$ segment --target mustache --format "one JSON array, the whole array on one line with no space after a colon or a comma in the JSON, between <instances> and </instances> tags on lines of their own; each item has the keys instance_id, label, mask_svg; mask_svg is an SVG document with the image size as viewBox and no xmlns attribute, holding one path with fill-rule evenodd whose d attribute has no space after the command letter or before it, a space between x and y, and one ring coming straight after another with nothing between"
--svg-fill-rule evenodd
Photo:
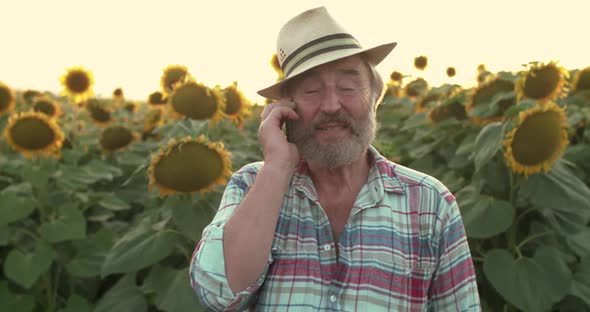
<instances>
[{"instance_id":1,"label":"mustache","mask_svg":"<svg viewBox=\"0 0 590 312\"><path fill-rule=\"evenodd\" d=\"M354 126L354 121L352 117L343 111L339 111L331 114L321 113L313 120L311 125L313 129L317 129L319 125L326 123L338 123L343 125L354 130L353 124Z\"/></svg>"}]
</instances>

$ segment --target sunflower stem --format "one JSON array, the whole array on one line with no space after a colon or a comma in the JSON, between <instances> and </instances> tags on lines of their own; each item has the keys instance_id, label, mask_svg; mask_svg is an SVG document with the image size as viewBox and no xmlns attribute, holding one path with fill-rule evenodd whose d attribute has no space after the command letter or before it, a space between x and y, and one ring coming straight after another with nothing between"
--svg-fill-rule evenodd
<instances>
[{"instance_id":1,"label":"sunflower stem","mask_svg":"<svg viewBox=\"0 0 590 312\"><path fill-rule=\"evenodd\" d=\"M554 234L555 233L551 230L547 231L534 234L528 237L519 243L516 247L518 249L520 249L529 242L535 239L543 236L550 235Z\"/></svg>"},{"instance_id":2,"label":"sunflower stem","mask_svg":"<svg viewBox=\"0 0 590 312\"><path fill-rule=\"evenodd\" d=\"M517 234L518 226L518 217L515 215L511 226L507 234L508 243L508 247L516 253L519 258L523 256L520 250L516 245ZM515 207L516 197L516 190L517 178L515 174L511 171L509 171L510 187L510 192L509 199L512 206Z\"/></svg>"}]
</instances>

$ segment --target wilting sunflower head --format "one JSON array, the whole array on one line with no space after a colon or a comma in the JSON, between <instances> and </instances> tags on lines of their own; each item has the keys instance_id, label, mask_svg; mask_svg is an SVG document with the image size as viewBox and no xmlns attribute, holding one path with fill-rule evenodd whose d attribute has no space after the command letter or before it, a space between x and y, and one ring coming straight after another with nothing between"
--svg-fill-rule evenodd
<instances>
[{"instance_id":1,"label":"wilting sunflower head","mask_svg":"<svg viewBox=\"0 0 590 312\"><path fill-rule=\"evenodd\" d=\"M32 104L35 99L35 98L42 95L42 93L38 91L28 89L30 90L26 90L22 93L22 97L24 101L30 104L31 102Z\"/></svg>"},{"instance_id":2,"label":"wilting sunflower head","mask_svg":"<svg viewBox=\"0 0 590 312\"><path fill-rule=\"evenodd\" d=\"M402 73L398 71L393 71L390 75L390 80L399 84L401 83L404 77Z\"/></svg>"},{"instance_id":3,"label":"wilting sunflower head","mask_svg":"<svg viewBox=\"0 0 590 312\"><path fill-rule=\"evenodd\" d=\"M152 108L154 109L150 109L144 120L143 127L143 131L145 132L149 132L151 131L162 124L164 119L163 116L163 109L157 108Z\"/></svg>"},{"instance_id":4,"label":"wilting sunflower head","mask_svg":"<svg viewBox=\"0 0 590 312\"><path fill-rule=\"evenodd\" d=\"M574 79L573 84L573 91L576 92L586 91L590 90L590 67L586 67L586 68L577 72Z\"/></svg>"},{"instance_id":5,"label":"wilting sunflower head","mask_svg":"<svg viewBox=\"0 0 590 312\"><path fill-rule=\"evenodd\" d=\"M528 71L523 72L523 76L517 81L516 89L520 99L528 98L536 100L540 102L552 101L566 94L567 90L566 85L570 73L553 61L547 64L536 62L532 63Z\"/></svg>"},{"instance_id":6,"label":"wilting sunflower head","mask_svg":"<svg viewBox=\"0 0 590 312\"><path fill-rule=\"evenodd\" d=\"M492 80L494 76L491 72L484 70L485 71L480 71L477 76L477 80L479 84L483 84L490 80L491 78Z\"/></svg>"},{"instance_id":7,"label":"wilting sunflower head","mask_svg":"<svg viewBox=\"0 0 590 312\"><path fill-rule=\"evenodd\" d=\"M105 126L109 124L113 119L112 115L112 111L103 103L97 99L89 99L86 104L86 109L88 112L92 121L96 124L100 126Z\"/></svg>"},{"instance_id":8,"label":"wilting sunflower head","mask_svg":"<svg viewBox=\"0 0 590 312\"><path fill-rule=\"evenodd\" d=\"M122 101L124 100L124 96L123 89L121 88L116 88L113 92L113 101L118 102Z\"/></svg>"},{"instance_id":9,"label":"wilting sunflower head","mask_svg":"<svg viewBox=\"0 0 590 312\"><path fill-rule=\"evenodd\" d=\"M13 90L8 87L8 86L1 82L0 83L0 116L5 115L9 113L14 109L15 103L15 98Z\"/></svg>"},{"instance_id":10,"label":"wilting sunflower head","mask_svg":"<svg viewBox=\"0 0 590 312\"><path fill-rule=\"evenodd\" d=\"M431 123L435 124L444 120L454 118L457 120L463 120L467 118L467 115L464 104L459 100L457 99L451 101L448 103L443 105L439 105L430 110L428 114L428 118Z\"/></svg>"},{"instance_id":11,"label":"wilting sunflower head","mask_svg":"<svg viewBox=\"0 0 590 312\"><path fill-rule=\"evenodd\" d=\"M123 126L109 126L102 131L99 141L101 149L106 153L110 153L119 150L123 149L130 145L138 137L131 130Z\"/></svg>"},{"instance_id":12,"label":"wilting sunflower head","mask_svg":"<svg viewBox=\"0 0 590 312\"><path fill-rule=\"evenodd\" d=\"M454 67L449 67L446 69L446 73L448 77L454 77L456 75L456 71Z\"/></svg>"},{"instance_id":13,"label":"wilting sunflower head","mask_svg":"<svg viewBox=\"0 0 590 312\"><path fill-rule=\"evenodd\" d=\"M197 138L187 137L178 141L173 139L154 156L152 158L148 171L150 182L150 190L154 187L158 189L161 197L181 193L194 193L198 192L203 194L211 190L217 185L224 185L227 179L231 174L231 163L228 152L224 148L223 144L219 142L208 142L205 137L202 135Z\"/></svg>"},{"instance_id":14,"label":"wilting sunflower head","mask_svg":"<svg viewBox=\"0 0 590 312\"><path fill-rule=\"evenodd\" d=\"M161 78L161 85L163 93L165 96L171 93L175 90L177 86L181 85L187 81L190 77L187 67L182 65L169 65L163 70L163 74Z\"/></svg>"},{"instance_id":15,"label":"wilting sunflower head","mask_svg":"<svg viewBox=\"0 0 590 312\"><path fill-rule=\"evenodd\" d=\"M67 70L60 79L62 85L64 89L61 94L68 96L73 102L77 103L81 102L85 100L93 95L92 86L94 85L94 81L93 74L87 70L82 67L77 66Z\"/></svg>"},{"instance_id":16,"label":"wilting sunflower head","mask_svg":"<svg viewBox=\"0 0 590 312\"><path fill-rule=\"evenodd\" d=\"M526 176L542 171L546 172L551 169L555 161L561 157L568 144L568 139L566 117L564 110L552 102L546 102L548 103L536 105L528 110L519 113L518 119L514 128L507 134L503 143L505 150L504 156L508 165L513 172L521 173Z\"/></svg>"},{"instance_id":17,"label":"wilting sunflower head","mask_svg":"<svg viewBox=\"0 0 590 312\"><path fill-rule=\"evenodd\" d=\"M4 136L6 140L13 149L18 151L26 157L42 156L59 157L61 148L64 140L64 135L60 128L54 119L49 118L44 113L30 111L15 114L11 116L4 130Z\"/></svg>"},{"instance_id":18,"label":"wilting sunflower head","mask_svg":"<svg viewBox=\"0 0 590 312\"><path fill-rule=\"evenodd\" d=\"M153 106L163 106L167 104L168 100L166 97L165 99L163 95L161 92L157 91L152 93L151 93L148 98L148 105Z\"/></svg>"},{"instance_id":19,"label":"wilting sunflower head","mask_svg":"<svg viewBox=\"0 0 590 312\"><path fill-rule=\"evenodd\" d=\"M275 53L271 55L270 64L273 69L274 69L278 76L278 80L283 79L284 75L279 62L278 57L276 53Z\"/></svg>"},{"instance_id":20,"label":"wilting sunflower head","mask_svg":"<svg viewBox=\"0 0 590 312\"><path fill-rule=\"evenodd\" d=\"M423 70L427 67L428 63L428 60L426 56L419 56L414 59L414 64L415 68L419 70Z\"/></svg>"},{"instance_id":21,"label":"wilting sunflower head","mask_svg":"<svg viewBox=\"0 0 590 312\"><path fill-rule=\"evenodd\" d=\"M125 112L126 111L130 113L133 113L137 111L139 106L136 102L132 101L126 101L124 105Z\"/></svg>"},{"instance_id":22,"label":"wilting sunflower head","mask_svg":"<svg viewBox=\"0 0 590 312\"><path fill-rule=\"evenodd\" d=\"M34 101L33 106L33 110L39 112L43 113L49 117L53 118L58 116L63 113L58 103L52 100L47 97L39 97Z\"/></svg>"},{"instance_id":23,"label":"wilting sunflower head","mask_svg":"<svg viewBox=\"0 0 590 312\"><path fill-rule=\"evenodd\" d=\"M471 94L471 96L467 104L467 110L468 112L481 105L489 105L494 96L500 93L504 93L513 91L515 87L514 83L510 80L504 79L498 76L490 76L486 81L478 86ZM499 110L497 114L488 118L484 118L474 117L474 121L478 123L484 123L501 120L505 111L512 106L516 104L516 100L513 96L502 100L497 103Z\"/></svg>"},{"instance_id":24,"label":"wilting sunflower head","mask_svg":"<svg viewBox=\"0 0 590 312\"><path fill-rule=\"evenodd\" d=\"M438 105L440 100L443 98L443 94L436 92L429 92L424 94L415 102L414 111L417 113L431 110L433 108Z\"/></svg>"},{"instance_id":25,"label":"wilting sunflower head","mask_svg":"<svg viewBox=\"0 0 590 312\"><path fill-rule=\"evenodd\" d=\"M422 95L428 88L428 83L422 78L418 78L408 83L405 87L405 92L407 96L412 97L416 97Z\"/></svg>"},{"instance_id":26,"label":"wilting sunflower head","mask_svg":"<svg viewBox=\"0 0 590 312\"><path fill-rule=\"evenodd\" d=\"M216 88L210 88L194 81L189 81L176 88L175 92L170 97L169 102L175 116L178 118L186 117L195 120L206 120L217 121L224 117L225 101L222 92Z\"/></svg>"},{"instance_id":27,"label":"wilting sunflower head","mask_svg":"<svg viewBox=\"0 0 590 312\"><path fill-rule=\"evenodd\" d=\"M235 83L223 89L226 104L224 114L229 118L240 128L242 128L244 123L245 119L252 115L251 108L250 110L251 105L241 91L237 89L237 84Z\"/></svg>"}]
</instances>

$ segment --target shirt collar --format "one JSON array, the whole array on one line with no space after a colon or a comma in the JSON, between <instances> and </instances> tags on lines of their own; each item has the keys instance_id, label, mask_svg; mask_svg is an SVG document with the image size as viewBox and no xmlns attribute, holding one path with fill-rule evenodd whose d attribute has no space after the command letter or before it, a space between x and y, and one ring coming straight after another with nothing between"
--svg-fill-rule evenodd
<instances>
[{"instance_id":1,"label":"shirt collar","mask_svg":"<svg viewBox=\"0 0 590 312\"><path fill-rule=\"evenodd\" d=\"M372 156L371 169L370 167L368 178L359 195L364 198L360 198L356 201L359 203L365 203L369 206L382 200L385 192L396 194L404 194L405 190L395 171L396 164L388 160L377 151L373 146L369 146L368 153ZM318 196L309 173L309 168L306 162L302 160L299 165L297 170L293 178L293 185L297 191L302 193L312 200L317 201ZM364 204L358 208L363 208Z\"/></svg>"}]
</instances>

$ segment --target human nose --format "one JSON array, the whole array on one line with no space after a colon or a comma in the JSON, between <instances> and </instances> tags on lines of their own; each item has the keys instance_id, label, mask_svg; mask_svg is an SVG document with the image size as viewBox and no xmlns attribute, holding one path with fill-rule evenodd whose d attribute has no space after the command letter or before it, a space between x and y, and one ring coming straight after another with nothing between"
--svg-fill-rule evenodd
<instances>
[{"instance_id":1,"label":"human nose","mask_svg":"<svg viewBox=\"0 0 590 312\"><path fill-rule=\"evenodd\" d=\"M326 89L323 95L321 103L321 111L327 113L333 113L341 109L341 104L340 99L337 93L335 88L326 88Z\"/></svg>"}]
</instances>

